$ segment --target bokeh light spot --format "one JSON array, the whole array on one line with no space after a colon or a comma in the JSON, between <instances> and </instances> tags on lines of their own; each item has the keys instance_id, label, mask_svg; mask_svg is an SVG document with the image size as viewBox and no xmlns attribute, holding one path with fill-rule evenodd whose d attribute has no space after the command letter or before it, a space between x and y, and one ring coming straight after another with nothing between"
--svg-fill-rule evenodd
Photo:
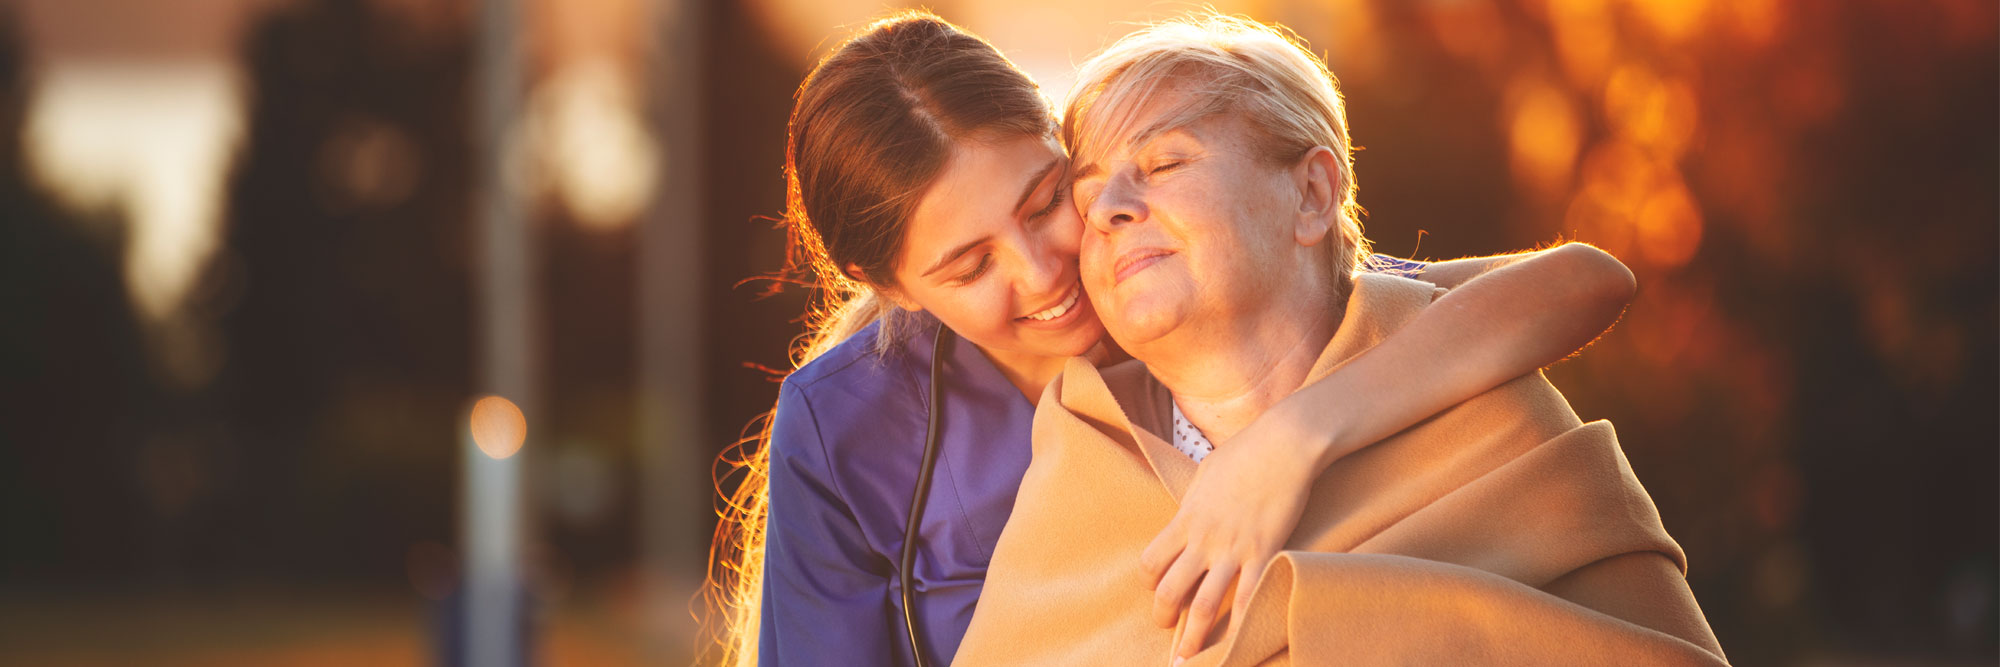
<instances>
[{"instance_id":1,"label":"bokeh light spot","mask_svg":"<svg viewBox=\"0 0 2000 667\"><path fill-rule=\"evenodd\" d=\"M1684 186L1677 182L1655 192L1647 198L1639 216L1637 234L1642 253L1648 262L1664 268L1678 267L1688 262L1698 250L1703 233L1702 217L1696 204Z\"/></svg>"},{"instance_id":2,"label":"bokeh light spot","mask_svg":"<svg viewBox=\"0 0 2000 667\"><path fill-rule=\"evenodd\" d=\"M1673 159L1681 155L1694 131L1697 121L1697 101L1691 87L1683 82L1664 79L1644 67L1629 66L1618 69L1606 84L1604 98L1605 115L1616 132L1664 159Z\"/></svg>"},{"instance_id":3,"label":"bokeh light spot","mask_svg":"<svg viewBox=\"0 0 2000 667\"><path fill-rule=\"evenodd\" d=\"M1563 193L1568 185L1581 138L1581 123L1574 108L1561 90L1538 81L1524 81L1514 86L1509 125L1512 170L1517 183L1533 192L1552 197Z\"/></svg>"},{"instance_id":4,"label":"bokeh light spot","mask_svg":"<svg viewBox=\"0 0 2000 667\"><path fill-rule=\"evenodd\" d=\"M1660 168L1631 142L1614 140L1595 144L1584 159L1583 174L1585 192L1621 214L1628 216L1636 212L1638 206L1659 179Z\"/></svg>"},{"instance_id":5,"label":"bokeh light spot","mask_svg":"<svg viewBox=\"0 0 2000 667\"><path fill-rule=\"evenodd\" d=\"M473 407L470 418L470 431L476 445L489 456L496 459L505 459L516 453L524 443L527 427L523 413L514 403L500 396L487 396L478 400Z\"/></svg>"},{"instance_id":6,"label":"bokeh light spot","mask_svg":"<svg viewBox=\"0 0 2000 667\"><path fill-rule=\"evenodd\" d=\"M1720 6L1718 10L1726 10L1735 34L1750 46L1757 47L1767 46L1775 41L1784 23L1783 4L1776 0L1733 0Z\"/></svg>"},{"instance_id":7,"label":"bokeh light spot","mask_svg":"<svg viewBox=\"0 0 2000 667\"><path fill-rule=\"evenodd\" d=\"M354 208L385 209L404 203L416 190L421 180L423 160L416 142L407 132L389 123L374 119L358 118L344 123L322 144L316 164L318 193L322 204L331 212L344 212Z\"/></svg>"},{"instance_id":8,"label":"bokeh light spot","mask_svg":"<svg viewBox=\"0 0 2000 667\"><path fill-rule=\"evenodd\" d=\"M1608 14L1603 0L1550 0L1548 7L1549 20L1562 64L1573 82L1580 84L1590 84L1601 81L1617 49L1617 31Z\"/></svg>"},{"instance_id":9,"label":"bokeh light spot","mask_svg":"<svg viewBox=\"0 0 2000 667\"><path fill-rule=\"evenodd\" d=\"M627 73L609 62L593 60L566 66L536 88L529 112L529 121L542 175L577 221L588 228L602 231L624 228L636 220L650 201L664 166L655 138L640 117L639 94Z\"/></svg>"},{"instance_id":10,"label":"bokeh light spot","mask_svg":"<svg viewBox=\"0 0 2000 667\"><path fill-rule=\"evenodd\" d=\"M1670 41L1681 42L1691 37L1700 25L1709 4L1704 0L1640 0L1632 4L1634 8L1660 36Z\"/></svg>"},{"instance_id":11,"label":"bokeh light spot","mask_svg":"<svg viewBox=\"0 0 2000 667\"><path fill-rule=\"evenodd\" d=\"M1430 2L1422 4L1424 16L1442 48L1461 60L1477 64L1491 71L1500 70L1509 64L1505 57L1508 51L1509 31L1494 28L1505 23L1499 11L1489 0L1453 0L1449 2Z\"/></svg>"}]
</instances>

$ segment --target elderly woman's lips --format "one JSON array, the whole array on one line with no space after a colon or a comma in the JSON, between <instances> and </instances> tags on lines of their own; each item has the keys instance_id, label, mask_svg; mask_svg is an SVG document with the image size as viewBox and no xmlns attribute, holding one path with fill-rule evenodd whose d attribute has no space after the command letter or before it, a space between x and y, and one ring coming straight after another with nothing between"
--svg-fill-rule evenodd
<instances>
[{"instance_id":1,"label":"elderly woman's lips","mask_svg":"<svg viewBox=\"0 0 2000 667\"><path fill-rule=\"evenodd\" d=\"M1147 248L1130 251L1121 256L1117 262L1114 274L1114 285L1121 283L1129 277L1143 270L1163 258L1174 253L1170 251L1154 248Z\"/></svg>"}]
</instances>

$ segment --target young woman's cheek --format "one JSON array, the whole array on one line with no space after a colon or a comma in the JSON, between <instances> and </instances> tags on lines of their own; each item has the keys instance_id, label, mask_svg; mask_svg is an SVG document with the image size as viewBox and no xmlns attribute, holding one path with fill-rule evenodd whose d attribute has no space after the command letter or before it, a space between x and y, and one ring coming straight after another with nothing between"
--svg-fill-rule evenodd
<instances>
[{"instance_id":1,"label":"young woman's cheek","mask_svg":"<svg viewBox=\"0 0 2000 667\"><path fill-rule=\"evenodd\" d=\"M994 335L996 339L1005 340L1018 337L1012 315L1016 306L1014 302L1011 287L1001 276L994 275L978 289L976 294L967 299L967 306L971 316L979 319L984 327Z\"/></svg>"},{"instance_id":2,"label":"young woman's cheek","mask_svg":"<svg viewBox=\"0 0 2000 667\"><path fill-rule=\"evenodd\" d=\"M989 340L993 335L993 327L984 312L985 290L983 285L975 283L971 285L940 285L925 294L922 303L932 315L963 337L976 341Z\"/></svg>"},{"instance_id":3,"label":"young woman's cheek","mask_svg":"<svg viewBox=\"0 0 2000 667\"><path fill-rule=\"evenodd\" d=\"M1049 227L1051 237L1051 245L1059 250L1068 258L1073 260L1079 252L1085 232L1085 226L1073 203L1062 207L1054 214L1060 218L1052 221Z\"/></svg>"}]
</instances>

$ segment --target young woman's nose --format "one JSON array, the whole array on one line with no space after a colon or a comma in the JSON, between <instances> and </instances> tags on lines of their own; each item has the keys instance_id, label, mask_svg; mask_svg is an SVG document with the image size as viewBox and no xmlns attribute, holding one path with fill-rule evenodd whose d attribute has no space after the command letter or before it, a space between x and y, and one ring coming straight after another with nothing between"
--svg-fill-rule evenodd
<instances>
[{"instance_id":1,"label":"young woman's nose","mask_svg":"<svg viewBox=\"0 0 2000 667\"><path fill-rule=\"evenodd\" d=\"M1109 178L1096 198L1085 213L1086 221L1096 231L1110 233L1121 225L1146 220L1148 210L1134 180L1125 174L1115 174Z\"/></svg>"},{"instance_id":2,"label":"young woman's nose","mask_svg":"<svg viewBox=\"0 0 2000 667\"><path fill-rule=\"evenodd\" d=\"M1067 286L1059 284L1068 276L1068 267L1076 262L1075 245L1057 237L1058 231L1047 228L1042 234L1029 235L1028 243L1023 244L1022 272L1017 276L1017 290L1030 298L1044 298Z\"/></svg>"}]
</instances>

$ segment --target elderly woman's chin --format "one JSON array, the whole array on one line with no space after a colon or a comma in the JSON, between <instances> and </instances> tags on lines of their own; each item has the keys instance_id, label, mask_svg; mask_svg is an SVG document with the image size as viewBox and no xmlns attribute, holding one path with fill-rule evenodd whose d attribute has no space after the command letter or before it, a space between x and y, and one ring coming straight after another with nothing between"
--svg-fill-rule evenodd
<instances>
[{"instance_id":1,"label":"elderly woman's chin","mask_svg":"<svg viewBox=\"0 0 2000 667\"><path fill-rule=\"evenodd\" d=\"M1115 341L1129 352L1157 343L1184 324L1192 303L1185 291L1162 285L1136 285L1129 281L1125 284L1111 289L1104 296L1092 295L1092 300L1107 333Z\"/></svg>"}]
</instances>

